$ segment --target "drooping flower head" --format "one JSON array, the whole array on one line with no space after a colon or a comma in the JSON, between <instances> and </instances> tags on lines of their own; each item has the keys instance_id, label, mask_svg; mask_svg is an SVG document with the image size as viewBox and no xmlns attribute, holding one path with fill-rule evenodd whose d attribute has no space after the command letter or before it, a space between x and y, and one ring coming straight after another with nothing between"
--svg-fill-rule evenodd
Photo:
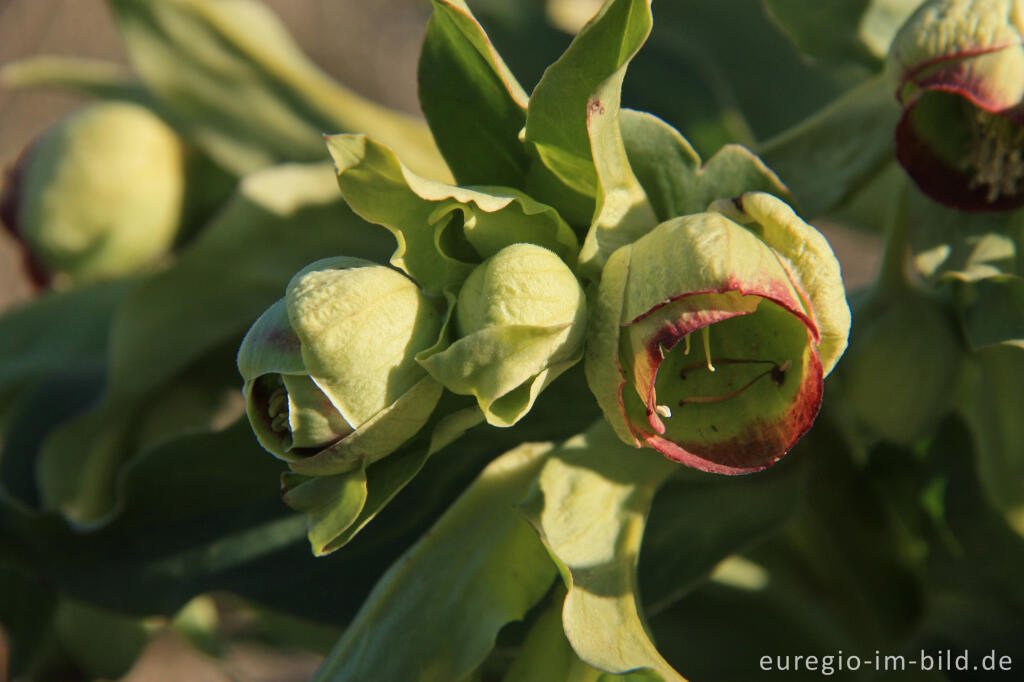
<instances>
[{"instance_id":1,"label":"drooping flower head","mask_svg":"<svg viewBox=\"0 0 1024 682\"><path fill-rule=\"evenodd\" d=\"M287 285L286 296L270 307L254 324L239 347L238 366L245 382L246 411L261 446L304 473L330 474L343 472L384 457L417 432L428 419L441 394L441 389L415 361L415 354L436 342L442 324L438 313L411 279L394 269L357 258L340 257L318 260L297 273Z\"/></svg>"},{"instance_id":2,"label":"drooping flower head","mask_svg":"<svg viewBox=\"0 0 1024 682\"><path fill-rule=\"evenodd\" d=\"M896 153L898 160L924 193L944 205L967 211L1004 211L1024 205L1024 0L932 0L921 6L900 30L891 46L888 68L897 85L896 95L905 109L896 130Z\"/></svg>"},{"instance_id":3,"label":"drooping flower head","mask_svg":"<svg viewBox=\"0 0 1024 682\"><path fill-rule=\"evenodd\" d=\"M590 327L586 363L588 381L605 414L623 440L656 449L668 457L701 470L732 474L761 470L781 458L811 426L821 403L823 380L844 349L850 320L835 259L824 239L780 201L766 194L749 194L721 208L750 227L713 212L672 219L612 255L603 270Z\"/></svg>"}]
</instances>

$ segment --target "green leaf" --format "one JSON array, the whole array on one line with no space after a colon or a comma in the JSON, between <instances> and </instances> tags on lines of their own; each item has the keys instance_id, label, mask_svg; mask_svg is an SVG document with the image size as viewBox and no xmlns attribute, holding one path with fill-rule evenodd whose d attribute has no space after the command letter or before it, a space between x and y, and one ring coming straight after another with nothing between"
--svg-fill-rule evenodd
<instances>
[{"instance_id":1,"label":"green leaf","mask_svg":"<svg viewBox=\"0 0 1024 682\"><path fill-rule=\"evenodd\" d=\"M763 143L758 151L767 164L774 169L796 198L804 215L813 218L837 207L881 170L893 155L893 137L900 110L888 79L881 75L865 81L798 125Z\"/></svg>"},{"instance_id":2,"label":"green leaf","mask_svg":"<svg viewBox=\"0 0 1024 682\"><path fill-rule=\"evenodd\" d=\"M910 227L910 246L914 264L923 277L934 283L945 277L971 281L1002 274L1024 275L1024 261L1019 255L1021 239L1024 234L1024 211L993 213L967 213L945 207L912 190L909 195L908 216Z\"/></svg>"},{"instance_id":3,"label":"green leaf","mask_svg":"<svg viewBox=\"0 0 1024 682\"><path fill-rule=\"evenodd\" d=\"M463 678L480 664L492 647L499 628L511 621L521 619L529 608L541 598L555 576L555 569L534 534L513 507L528 489L551 446L528 443L496 459L437 522L430 531L383 576L354 621L315 676L317 681L371 679L447 682ZM395 655L395 641L401 641L401 655Z\"/></svg>"},{"instance_id":4,"label":"green leaf","mask_svg":"<svg viewBox=\"0 0 1024 682\"><path fill-rule=\"evenodd\" d=\"M647 512L656 489L679 467L651 450L637 449L622 444L603 419L582 435L572 438L549 456L540 473L538 487L525 504L525 510L560 569L568 590L563 609L563 626L570 644L584 662L608 672L621 673L643 669L655 672L665 680L683 680L659 654L645 629L636 588L636 566Z\"/></svg>"},{"instance_id":5,"label":"green leaf","mask_svg":"<svg viewBox=\"0 0 1024 682\"><path fill-rule=\"evenodd\" d=\"M366 220L383 225L394 234L399 244L390 262L406 272L429 294L438 294L464 280L472 269L472 265L515 243L534 243L553 251L570 265L574 263L577 241L570 228L554 209L539 203L517 190L497 187L461 188L432 181L412 174L388 148L362 135L339 135L329 137L328 147L336 164L339 186L352 209Z\"/></svg>"},{"instance_id":6,"label":"green leaf","mask_svg":"<svg viewBox=\"0 0 1024 682\"><path fill-rule=\"evenodd\" d=\"M549 67L530 98L524 139L533 145L544 165L566 186L586 196L596 196L598 182L588 130L592 94L606 81L622 70L648 37L652 25L650 0L610 0L576 37L561 58Z\"/></svg>"},{"instance_id":7,"label":"green leaf","mask_svg":"<svg viewBox=\"0 0 1024 682\"><path fill-rule=\"evenodd\" d=\"M630 163L638 179L644 186L659 221L703 211L715 200L734 197L748 191L764 191L785 198L788 192L778 178L756 155L740 145L725 145L704 165L691 145L675 129L653 115L626 109L621 119L622 132Z\"/></svg>"},{"instance_id":8,"label":"green leaf","mask_svg":"<svg viewBox=\"0 0 1024 682\"><path fill-rule=\"evenodd\" d=\"M418 67L419 95L421 106L437 142L458 183L462 185L502 185L521 188L531 160L518 137L526 121L527 95L516 80L463 0L433 0L434 12L428 24Z\"/></svg>"},{"instance_id":9,"label":"green leaf","mask_svg":"<svg viewBox=\"0 0 1024 682\"><path fill-rule=\"evenodd\" d=\"M42 646L50 632L50 624L57 601L52 591L37 574L26 567L5 558L0 561L0 616L10 657L6 663L4 674L24 675L38 650ZM6 552L7 548L0 544Z\"/></svg>"},{"instance_id":10,"label":"green leaf","mask_svg":"<svg viewBox=\"0 0 1024 682\"><path fill-rule=\"evenodd\" d=\"M1024 278L1012 275L998 275L972 281L961 282L957 285L961 322L969 344L975 350L998 344L1014 345L1024 351Z\"/></svg>"},{"instance_id":11,"label":"green leaf","mask_svg":"<svg viewBox=\"0 0 1024 682\"><path fill-rule=\"evenodd\" d=\"M648 613L652 615L662 612L702 583L717 565L731 554L745 551L782 529L792 516L799 503L805 481L803 458L815 456L815 449L833 445L816 429L778 464L758 475L730 477L709 475L689 470L680 472L662 486L651 508L639 565L639 576Z\"/></svg>"},{"instance_id":12,"label":"green leaf","mask_svg":"<svg viewBox=\"0 0 1024 682\"><path fill-rule=\"evenodd\" d=\"M889 46L898 29L923 0L835 0L826 4L813 0L761 0L771 16L802 51L814 57L859 63L874 69L888 52Z\"/></svg>"},{"instance_id":13,"label":"green leaf","mask_svg":"<svg viewBox=\"0 0 1024 682\"><path fill-rule=\"evenodd\" d=\"M18 89L23 88L51 88L62 89L106 99L120 99L133 101L152 107L157 105L153 97L130 71L121 64L103 60L56 56L32 57L5 65L0 72L0 81L6 87Z\"/></svg>"},{"instance_id":14,"label":"green leaf","mask_svg":"<svg viewBox=\"0 0 1024 682\"><path fill-rule=\"evenodd\" d=\"M597 87L587 103L587 128L594 165L597 175L596 212L580 253L581 273L596 280L609 256L618 248L634 241L651 230L658 222L644 189L631 169L620 125L620 108L621 88L626 69L625 64Z\"/></svg>"},{"instance_id":15,"label":"green leaf","mask_svg":"<svg viewBox=\"0 0 1024 682\"><path fill-rule=\"evenodd\" d=\"M977 452L978 474L987 493L999 508L1008 510L1024 506L1024 422L1020 418L1020 406L1024 400L1024 387L1020 380L1024 367L1024 350L1017 345L1001 344L979 348L968 361L962 389L958 396L958 410L969 424Z\"/></svg>"},{"instance_id":16,"label":"green leaf","mask_svg":"<svg viewBox=\"0 0 1024 682\"><path fill-rule=\"evenodd\" d=\"M577 362L582 355L582 349L568 360L551 363L554 350L564 345L566 332L571 323L551 326L506 325L482 329L456 341L446 349L420 361L430 374L453 392L476 396L489 423L498 426L510 426L528 412L542 390L563 372Z\"/></svg>"},{"instance_id":17,"label":"green leaf","mask_svg":"<svg viewBox=\"0 0 1024 682\"><path fill-rule=\"evenodd\" d=\"M320 556L329 553L340 546L334 542L337 537L353 524L367 501L367 476L364 468L345 473L328 476L308 477L286 473L283 479L284 500L291 507L306 514L308 523L308 536L314 556Z\"/></svg>"},{"instance_id":18,"label":"green leaf","mask_svg":"<svg viewBox=\"0 0 1024 682\"><path fill-rule=\"evenodd\" d=\"M137 283L132 280L119 280L81 287L65 292L54 292L6 311L0 318L0 401L8 399L18 391L54 372L102 361L106 354L111 321L117 307Z\"/></svg>"},{"instance_id":19,"label":"green leaf","mask_svg":"<svg viewBox=\"0 0 1024 682\"><path fill-rule=\"evenodd\" d=\"M112 679L121 677L128 672L148 642L151 629L138 619L99 609L74 600L63 599L58 604L52 625L55 636L79 667L94 677Z\"/></svg>"},{"instance_id":20,"label":"green leaf","mask_svg":"<svg viewBox=\"0 0 1024 682\"><path fill-rule=\"evenodd\" d=\"M301 51L278 20L263 4L246 0L108 0L131 60L146 86L186 125L185 134L225 167L240 175L281 161L309 161L323 159L322 132L359 131L372 134L400 151L404 160L419 172L443 179L449 176L425 126L413 119L371 103L339 85L316 67Z\"/></svg>"},{"instance_id":21,"label":"green leaf","mask_svg":"<svg viewBox=\"0 0 1024 682\"><path fill-rule=\"evenodd\" d=\"M542 680L558 680L562 682L612 682L619 679L628 682L661 682L661 677L649 671L643 671L622 676L609 675L583 662L571 648L562 628L561 611L561 602L564 597L564 591L559 591L557 601L544 610L531 627L513 663L501 682L536 682Z\"/></svg>"}]
</instances>

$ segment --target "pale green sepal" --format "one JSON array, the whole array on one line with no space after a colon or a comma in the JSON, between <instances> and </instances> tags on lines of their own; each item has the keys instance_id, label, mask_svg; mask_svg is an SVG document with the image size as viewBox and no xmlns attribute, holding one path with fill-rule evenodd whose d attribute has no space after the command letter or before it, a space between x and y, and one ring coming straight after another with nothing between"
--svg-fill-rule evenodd
<instances>
[{"instance_id":1,"label":"pale green sepal","mask_svg":"<svg viewBox=\"0 0 1024 682\"><path fill-rule=\"evenodd\" d=\"M313 476L322 476L342 473L374 462L393 452L418 432L427 422L443 392L442 386L429 376L424 376L407 391L344 438L312 456L289 460L289 467L297 473Z\"/></svg>"},{"instance_id":2,"label":"pale green sepal","mask_svg":"<svg viewBox=\"0 0 1024 682\"><path fill-rule=\"evenodd\" d=\"M644 43L652 27L650 0L612 0L605 4L594 18L583 28L563 55L547 69L530 98L524 139L534 146L541 161L565 185L586 196L596 196L598 183L587 126L592 94L626 65Z\"/></svg>"},{"instance_id":3,"label":"pale green sepal","mask_svg":"<svg viewBox=\"0 0 1024 682\"><path fill-rule=\"evenodd\" d=\"M574 263L577 243L572 231L554 210L511 188L487 188L483 191L446 185L417 176L407 169L389 149L362 135L328 136L328 148L335 162L342 193L353 210L366 220L382 225L393 233L398 243L391 262L417 280L427 293L437 295L463 281L472 269L472 264L492 255L505 246L521 242L535 243L556 252L567 262ZM453 226L462 233L445 234ZM461 224L456 213L461 213Z\"/></svg>"},{"instance_id":4,"label":"pale green sepal","mask_svg":"<svg viewBox=\"0 0 1024 682\"><path fill-rule=\"evenodd\" d=\"M441 328L441 317L412 281L400 272L362 259L338 257L316 261L297 273L287 285L286 300L290 323L302 343L301 351L306 371L350 425L363 425L384 407L393 403L422 377L422 371L415 362L414 353L434 343Z\"/></svg>"},{"instance_id":5,"label":"pale green sepal","mask_svg":"<svg viewBox=\"0 0 1024 682\"><path fill-rule=\"evenodd\" d=\"M291 441L291 449L319 448L337 438L351 433L352 428L338 412L330 401L308 376L283 374L281 379L287 392L288 418Z\"/></svg>"},{"instance_id":6,"label":"pale green sepal","mask_svg":"<svg viewBox=\"0 0 1024 682\"><path fill-rule=\"evenodd\" d=\"M333 544L336 538L357 519L367 500L367 478L363 468L343 474L307 478L294 474L283 474L282 485L285 490L283 497L286 504L295 510L304 512L307 517L308 538L314 555L322 556L338 549Z\"/></svg>"},{"instance_id":7,"label":"pale green sepal","mask_svg":"<svg viewBox=\"0 0 1024 682\"><path fill-rule=\"evenodd\" d=\"M659 222L644 190L631 169L620 128L619 109L622 82L626 69L625 64L599 85L587 103L587 126L593 160L597 174L596 212L580 252L580 272L582 276L597 280L602 266L616 249L634 241L648 232Z\"/></svg>"},{"instance_id":8,"label":"pale green sepal","mask_svg":"<svg viewBox=\"0 0 1024 682\"><path fill-rule=\"evenodd\" d=\"M589 388L599 404L606 419L622 442L639 447L639 442L630 428L623 406L621 392L626 380L619 358L619 349L623 303L632 247L628 245L614 252L603 268L600 284L591 286L588 297L588 305L590 312L585 350L585 372Z\"/></svg>"},{"instance_id":9,"label":"pale green sepal","mask_svg":"<svg viewBox=\"0 0 1024 682\"><path fill-rule=\"evenodd\" d=\"M636 566L649 507L657 488L675 472L676 466L656 452L632 449L618 442L603 421L553 451L541 469L537 488L524 504L524 510L559 566L568 589L562 613L565 635L579 657L588 664L613 674L649 669L669 682L685 681L657 651L644 625L637 592Z\"/></svg>"},{"instance_id":10,"label":"pale green sepal","mask_svg":"<svg viewBox=\"0 0 1024 682\"><path fill-rule=\"evenodd\" d=\"M285 299L281 298L268 308L253 324L243 339L238 352L237 363L240 375L248 382L268 373L291 374L305 374L306 370L302 358L300 341L291 328L287 312Z\"/></svg>"},{"instance_id":11,"label":"pale green sepal","mask_svg":"<svg viewBox=\"0 0 1024 682\"><path fill-rule=\"evenodd\" d=\"M1015 275L1003 274L972 279L957 273L946 276L948 280L958 281L958 306L963 330L972 349L977 350L996 345L1009 345L1024 350L1024 278Z\"/></svg>"},{"instance_id":12,"label":"pale green sepal","mask_svg":"<svg viewBox=\"0 0 1024 682\"><path fill-rule=\"evenodd\" d=\"M748 191L765 191L784 198L789 192L772 170L759 158L743 146L732 144L725 145L704 164L689 142L667 123L649 113L623 109L620 115L620 124L627 155L633 171L643 187L658 218L663 221L671 218L703 211L714 200L736 196Z\"/></svg>"},{"instance_id":13,"label":"pale green sepal","mask_svg":"<svg viewBox=\"0 0 1024 682\"><path fill-rule=\"evenodd\" d=\"M484 415L477 405L451 413L440 419L432 431L428 451L428 456L441 450L462 436L470 429L484 422Z\"/></svg>"},{"instance_id":14,"label":"pale green sepal","mask_svg":"<svg viewBox=\"0 0 1024 682\"><path fill-rule=\"evenodd\" d=\"M900 116L900 109L889 80L881 75L865 81L798 125L765 142L757 152L791 190L803 215L813 218L837 207L874 176L893 156L893 132Z\"/></svg>"},{"instance_id":15,"label":"pale green sepal","mask_svg":"<svg viewBox=\"0 0 1024 682\"><path fill-rule=\"evenodd\" d=\"M481 329L452 343L447 349L420 360L420 364L440 383L453 392L476 397L488 423L502 427L511 426L529 411L541 389L580 358L580 352L573 361L559 363L558 373L545 372L560 349L564 349L574 330L572 323L549 326L508 325ZM525 396L509 405L495 406L496 402L528 382L530 388ZM570 345L582 346L581 342Z\"/></svg>"},{"instance_id":16,"label":"pale green sepal","mask_svg":"<svg viewBox=\"0 0 1024 682\"><path fill-rule=\"evenodd\" d=\"M771 194L751 191L733 200L719 200L712 207L738 223L749 225L758 237L778 254L797 289L806 298L805 303L817 324L820 337L818 350L825 377L831 372L846 348L851 324L851 313L847 302L839 263L826 238L813 227L805 222L786 204Z\"/></svg>"},{"instance_id":17,"label":"pale green sepal","mask_svg":"<svg viewBox=\"0 0 1024 682\"><path fill-rule=\"evenodd\" d=\"M315 682L339 682L353 680L407 680L421 682L448 682L465 679L481 663L493 647L497 633L508 622L520 619L547 591L557 571L529 526L513 507L526 494L551 446L547 444L524 444L493 461L425 535L394 564L377 584L359 613L316 674Z\"/></svg>"}]
</instances>

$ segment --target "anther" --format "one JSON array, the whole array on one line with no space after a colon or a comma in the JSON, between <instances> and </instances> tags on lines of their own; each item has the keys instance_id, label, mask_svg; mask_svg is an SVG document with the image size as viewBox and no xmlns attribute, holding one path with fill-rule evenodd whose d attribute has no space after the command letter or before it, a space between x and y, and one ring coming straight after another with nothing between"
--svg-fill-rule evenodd
<instances>
[{"instance_id":1,"label":"anther","mask_svg":"<svg viewBox=\"0 0 1024 682\"><path fill-rule=\"evenodd\" d=\"M707 367L710 372L715 372L716 370L712 362L710 351L710 334L709 327L706 326L702 328L702 336L704 343L705 354Z\"/></svg>"}]
</instances>

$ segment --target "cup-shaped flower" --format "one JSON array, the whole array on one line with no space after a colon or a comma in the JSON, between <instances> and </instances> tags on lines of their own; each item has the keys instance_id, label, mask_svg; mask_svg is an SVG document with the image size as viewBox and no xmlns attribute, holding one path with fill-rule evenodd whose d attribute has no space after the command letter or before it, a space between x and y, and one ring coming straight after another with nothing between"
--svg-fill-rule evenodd
<instances>
[{"instance_id":1,"label":"cup-shaped flower","mask_svg":"<svg viewBox=\"0 0 1024 682\"><path fill-rule=\"evenodd\" d=\"M844 349L849 327L849 314L836 261L826 241L780 201L768 195L751 194L729 203L731 213L750 226L741 225L716 211L671 219L630 245L618 249L606 263L592 306L586 358L587 380L609 422L624 442L655 448L669 458L701 470L733 475L765 469L783 456L811 426L819 409L824 379Z\"/></svg>"},{"instance_id":2,"label":"cup-shaped flower","mask_svg":"<svg viewBox=\"0 0 1024 682\"><path fill-rule=\"evenodd\" d=\"M185 163L182 143L174 131L143 106L121 102L108 102L84 107L46 132L24 153L4 190L2 219L26 245L32 259L49 275L62 273L74 280L91 280L127 275L167 252L177 236L185 187Z\"/></svg>"},{"instance_id":3,"label":"cup-shaped flower","mask_svg":"<svg viewBox=\"0 0 1024 682\"><path fill-rule=\"evenodd\" d=\"M461 287L455 307L455 341L443 351L420 360L423 366L448 389L457 393L475 396L489 424L509 427L527 413L542 390L552 381L581 358L586 331L587 308L585 294L571 269L552 251L533 244L513 244L502 249L474 269Z\"/></svg>"},{"instance_id":4,"label":"cup-shaped flower","mask_svg":"<svg viewBox=\"0 0 1024 682\"><path fill-rule=\"evenodd\" d=\"M338 257L316 261L297 273L287 285L285 297L269 307L251 328L240 346L237 365L243 378L247 414L256 437L265 449L289 463L293 470L306 474L336 474L385 457L416 433L425 424L443 391L415 361L414 354L435 344L441 329L441 315L411 279L394 269L357 258Z\"/></svg>"},{"instance_id":5,"label":"cup-shaped flower","mask_svg":"<svg viewBox=\"0 0 1024 682\"><path fill-rule=\"evenodd\" d=\"M931 0L923 4L900 29L890 49L888 69L897 84L897 95L904 109L896 130L896 157L924 193L942 204L966 211L1004 211L1024 205L1024 0Z\"/></svg>"}]
</instances>

